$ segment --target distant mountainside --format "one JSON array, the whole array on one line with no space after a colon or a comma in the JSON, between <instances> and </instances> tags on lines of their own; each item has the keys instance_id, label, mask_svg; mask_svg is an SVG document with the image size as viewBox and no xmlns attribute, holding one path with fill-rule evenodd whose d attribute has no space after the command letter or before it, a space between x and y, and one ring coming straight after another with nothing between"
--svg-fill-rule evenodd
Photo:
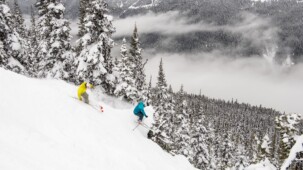
<instances>
[{"instance_id":1,"label":"distant mountainside","mask_svg":"<svg viewBox=\"0 0 303 170\"><path fill-rule=\"evenodd\" d=\"M62 0L62 1L65 5L68 18L69 17L77 17L78 15L78 10L74 10L77 9L78 9L79 4L79 0ZM35 6L33 5L38 1L36 0L17 0L21 9L24 14L30 14L30 10L31 6ZM12 6L13 2L14 1L8 1L9 5ZM73 15L77 14L76 15L76 16Z\"/></svg>"},{"instance_id":2,"label":"distant mountainside","mask_svg":"<svg viewBox=\"0 0 303 170\"><path fill-rule=\"evenodd\" d=\"M282 0L278 1L267 2L243 0L229 0L225 1L217 0L123 0L107 0L110 9L109 13L117 18L125 18L131 16L138 15L142 16L150 11L157 13L165 13L171 11L176 11L180 13L180 17L187 20L186 25L201 23L205 23L215 26L219 29L197 30L178 35L162 35L156 32L150 33L140 33L141 43L143 48L155 47L157 51L168 52L211 52L215 50L224 51L223 53L232 56L243 56L247 57L254 56L259 56L264 57L270 50L275 55L278 63L283 63L286 59L290 57L294 63L303 62L303 49L301 44L303 44L303 19L303 3L295 1L286 1ZM61 0L65 5L67 18L72 19L77 18L79 13L79 0ZM30 13L30 6L34 4L37 0L18 0L23 11L26 15ZM114 37L119 41L124 37ZM262 42L258 40L269 39ZM10 5L13 2L9 1Z\"/></svg>"},{"instance_id":3,"label":"distant mountainside","mask_svg":"<svg viewBox=\"0 0 303 170\"><path fill-rule=\"evenodd\" d=\"M110 7L112 15L119 16L124 14L125 13L131 13L131 11L138 11L142 12L142 10L147 10L159 5L161 1L162 0L107 0L108 4ZM61 1L65 4L66 10L66 15L70 18L77 18L79 11L74 9L78 9L79 5L79 0L63 0ZM36 0L18 0L20 6L22 11L26 14L30 14L30 7L35 4ZM13 1L9 2L9 4L12 5Z\"/></svg>"}]
</instances>

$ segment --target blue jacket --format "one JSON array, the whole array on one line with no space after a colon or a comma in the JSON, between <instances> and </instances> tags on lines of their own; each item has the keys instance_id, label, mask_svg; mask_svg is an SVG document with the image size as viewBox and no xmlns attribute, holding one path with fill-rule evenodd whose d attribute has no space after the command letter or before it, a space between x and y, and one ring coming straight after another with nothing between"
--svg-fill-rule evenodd
<instances>
[{"instance_id":1,"label":"blue jacket","mask_svg":"<svg viewBox=\"0 0 303 170\"><path fill-rule=\"evenodd\" d=\"M134 111L133 111L135 115L137 115L141 112L146 118L147 116L144 110L144 108L145 106L143 102L139 102L139 104L135 107Z\"/></svg>"}]
</instances>

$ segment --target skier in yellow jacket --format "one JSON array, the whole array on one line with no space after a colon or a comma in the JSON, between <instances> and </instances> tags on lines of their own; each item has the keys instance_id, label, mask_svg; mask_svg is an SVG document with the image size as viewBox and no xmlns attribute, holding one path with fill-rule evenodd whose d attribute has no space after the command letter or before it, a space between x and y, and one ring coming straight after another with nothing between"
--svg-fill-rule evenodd
<instances>
[{"instance_id":1,"label":"skier in yellow jacket","mask_svg":"<svg viewBox=\"0 0 303 170\"><path fill-rule=\"evenodd\" d=\"M93 85L86 82L84 82L79 86L78 91L78 98L81 102L83 97L85 103L89 104L89 100L88 95L86 92L87 88L93 88Z\"/></svg>"}]
</instances>

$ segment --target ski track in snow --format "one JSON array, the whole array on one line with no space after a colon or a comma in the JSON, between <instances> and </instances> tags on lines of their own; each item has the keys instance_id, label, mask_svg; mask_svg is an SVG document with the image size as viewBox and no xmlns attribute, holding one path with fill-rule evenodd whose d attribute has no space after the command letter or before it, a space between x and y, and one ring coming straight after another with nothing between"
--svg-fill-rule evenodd
<instances>
[{"instance_id":1,"label":"ski track in snow","mask_svg":"<svg viewBox=\"0 0 303 170\"><path fill-rule=\"evenodd\" d=\"M184 156L172 156L164 151L156 144L146 138L147 129L139 126L134 132L136 116L132 114L133 107L116 99L109 102L103 102L102 97L100 101L93 97L90 91L90 102L101 104L104 108L104 113L98 112L93 108L72 98L77 96L77 87L58 80L46 80L32 79L4 70L0 67L0 74L1 80L0 87L2 91L0 98L0 170L33 170L37 169L42 170L92 170L96 169L115 170L186 170L194 169ZM152 108L146 108L149 118L145 119L145 123L150 126L152 122ZM120 103L118 105L123 105L124 109L116 109L107 103Z\"/></svg>"}]
</instances>

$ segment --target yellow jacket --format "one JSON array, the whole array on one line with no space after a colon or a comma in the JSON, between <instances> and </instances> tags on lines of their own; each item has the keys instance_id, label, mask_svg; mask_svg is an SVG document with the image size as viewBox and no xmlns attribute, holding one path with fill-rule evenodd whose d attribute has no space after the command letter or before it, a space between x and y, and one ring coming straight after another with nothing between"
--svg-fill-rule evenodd
<instances>
[{"instance_id":1,"label":"yellow jacket","mask_svg":"<svg viewBox=\"0 0 303 170\"><path fill-rule=\"evenodd\" d=\"M87 89L87 85L89 85L91 89L92 87L93 89L93 85L89 84L85 82L84 82L79 86L78 91L78 99L82 101L82 96L81 98L82 94L84 94L85 93Z\"/></svg>"}]
</instances>

